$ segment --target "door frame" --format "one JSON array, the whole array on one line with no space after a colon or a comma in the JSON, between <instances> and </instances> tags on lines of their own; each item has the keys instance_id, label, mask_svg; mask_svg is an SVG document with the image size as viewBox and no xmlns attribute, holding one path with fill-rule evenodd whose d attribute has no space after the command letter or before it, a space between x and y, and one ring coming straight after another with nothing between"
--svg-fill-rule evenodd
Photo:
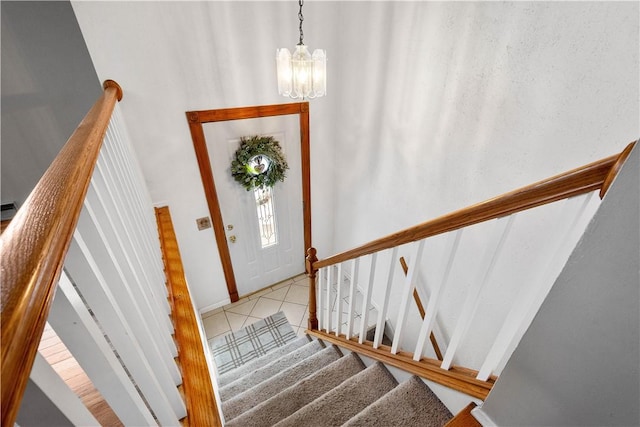
<instances>
[{"instance_id":1,"label":"door frame","mask_svg":"<svg viewBox=\"0 0 640 427\"><path fill-rule=\"evenodd\" d=\"M302 198L304 244L305 254L300 255L306 258L306 250L312 247L311 236L311 196L310 173L309 103L309 102L294 103L195 111L187 111L186 114L210 214L217 245L231 302L237 301L239 297L221 212L209 155L202 124L207 123L288 115L299 115L301 154Z\"/></svg>"}]
</instances>

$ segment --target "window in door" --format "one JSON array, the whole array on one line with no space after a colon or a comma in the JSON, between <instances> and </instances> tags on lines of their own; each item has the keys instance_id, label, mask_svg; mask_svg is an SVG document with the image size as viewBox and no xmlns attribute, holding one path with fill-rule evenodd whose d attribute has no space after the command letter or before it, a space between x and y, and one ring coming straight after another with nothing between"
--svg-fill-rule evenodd
<instances>
[{"instance_id":1,"label":"window in door","mask_svg":"<svg viewBox=\"0 0 640 427\"><path fill-rule=\"evenodd\" d=\"M273 188L269 187L264 188L256 188L254 191L257 212L258 226L261 242L262 249L264 249L274 245L277 245L278 241L273 194Z\"/></svg>"}]
</instances>

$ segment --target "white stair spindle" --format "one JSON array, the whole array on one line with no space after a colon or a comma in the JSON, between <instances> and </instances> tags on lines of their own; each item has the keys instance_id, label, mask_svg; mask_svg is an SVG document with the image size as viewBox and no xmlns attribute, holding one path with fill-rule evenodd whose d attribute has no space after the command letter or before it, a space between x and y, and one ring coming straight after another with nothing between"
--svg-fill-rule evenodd
<instances>
[{"instance_id":1,"label":"white stair spindle","mask_svg":"<svg viewBox=\"0 0 640 427\"><path fill-rule=\"evenodd\" d=\"M425 316L418 336L418 340L414 354L414 360L419 361L422 357L424 353L424 346L435 324L436 316L440 306L441 298L446 288L454 260L457 252L463 229L458 229L448 241L449 246L449 250L443 251L443 257L447 257L447 263L440 281L436 283L425 309Z\"/></svg>"},{"instance_id":2,"label":"white stair spindle","mask_svg":"<svg viewBox=\"0 0 640 427\"><path fill-rule=\"evenodd\" d=\"M144 265L140 259L140 255L134 239L127 238L123 240L127 248L127 251L133 263L133 267L137 273L141 284L154 302L153 306L158 308L158 316L168 331L172 331L173 328L168 315L170 308L167 300L162 298L154 288L148 276L148 272L144 269ZM126 204L119 200L115 192L108 179L109 174L103 159L99 158L96 167L96 171L92 180L96 183L96 188L100 188L103 194L104 204L110 206L125 206ZM128 223L123 209L115 209L113 216L115 223L115 227L128 237Z\"/></svg>"},{"instance_id":3,"label":"white stair spindle","mask_svg":"<svg viewBox=\"0 0 640 427\"><path fill-rule=\"evenodd\" d=\"M49 322L56 333L88 376L96 389L100 392L124 425L156 425L153 417L97 325L65 273L63 271L54 299L49 317ZM73 423L79 425L97 425L97 423L84 423Z\"/></svg>"},{"instance_id":4,"label":"white stair spindle","mask_svg":"<svg viewBox=\"0 0 640 427\"><path fill-rule=\"evenodd\" d=\"M171 351L162 336L156 333L156 325L148 322L152 319L143 314L152 315L146 312L144 295L139 288L128 282L116 255L118 251L113 249L107 236L105 230L110 229L108 224L101 225L93 209L89 197L85 201L85 207L79 219L78 228L83 233L85 241L92 252L101 262L100 266L101 271L110 287L111 292L116 296L125 316L148 359L160 362L155 367L156 376L165 380L167 385L171 383L176 386L182 383L181 374L175 362Z\"/></svg>"},{"instance_id":5,"label":"white stair spindle","mask_svg":"<svg viewBox=\"0 0 640 427\"><path fill-rule=\"evenodd\" d=\"M160 285L165 283L164 268L162 263L161 250L157 235L157 226L151 198L148 190L145 184L145 180L128 136L121 112L119 104L117 104L112 117L114 125L114 129L118 137L117 140L123 152L123 157L127 164L130 172L131 179L135 184L136 194L139 201L140 214L143 219L152 251L153 269Z\"/></svg>"},{"instance_id":6,"label":"white stair spindle","mask_svg":"<svg viewBox=\"0 0 640 427\"><path fill-rule=\"evenodd\" d=\"M80 232L76 230L69 249L65 266L102 327L155 414L162 425L178 425L178 420L186 416L186 407L176 387L160 383L149 360L145 357L144 352L129 325L118 303L118 299L114 296L105 280L97 263L87 246Z\"/></svg>"},{"instance_id":7,"label":"white stair spindle","mask_svg":"<svg viewBox=\"0 0 640 427\"><path fill-rule=\"evenodd\" d=\"M395 269L396 261L398 258L398 248L397 246L392 249L388 276L386 284L382 306L378 315L374 340L373 348L378 348L382 342L384 334L384 329L388 308L391 290Z\"/></svg>"},{"instance_id":8,"label":"white stair spindle","mask_svg":"<svg viewBox=\"0 0 640 427\"><path fill-rule=\"evenodd\" d=\"M375 278L375 273L377 261L377 253L372 253L370 259L371 259L370 272L369 276L368 285L365 290L364 298L362 308L361 320L359 338L359 343L362 344L366 338L366 336L368 325L368 321L369 307L371 304L371 296L374 282Z\"/></svg>"},{"instance_id":9,"label":"white stair spindle","mask_svg":"<svg viewBox=\"0 0 640 427\"><path fill-rule=\"evenodd\" d=\"M166 289L160 289L154 282L153 275L147 267L150 263L146 255L148 251L145 249L140 240L139 233L139 228L132 217L132 212L128 209L119 209L115 212L120 218L125 231L129 237L137 263L137 267L146 282L146 286L150 293L154 296L156 303L163 308L165 313L169 316L170 308L166 297ZM111 160L110 151L107 146L101 153L97 166L102 175L115 206L129 206L129 201L123 198L124 191L122 183L119 178L116 165Z\"/></svg>"},{"instance_id":10,"label":"white stair spindle","mask_svg":"<svg viewBox=\"0 0 640 427\"><path fill-rule=\"evenodd\" d=\"M349 340L353 335L353 326L355 313L356 295L358 280L359 270L359 266L360 258L353 259L352 265L350 283L347 326L346 337Z\"/></svg>"},{"instance_id":11,"label":"white stair spindle","mask_svg":"<svg viewBox=\"0 0 640 427\"><path fill-rule=\"evenodd\" d=\"M461 313L446 351L443 357L441 367L448 370L451 366L456 352L470 326L478 305L481 293L490 277L515 217L515 214L497 219L494 226L493 243L485 246L491 250L485 251L485 256L479 267L479 273L473 276L481 279L469 286L466 299L462 307Z\"/></svg>"},{"instance_id":12,"label":"white stair spindle","mask_svg":"<svg viewBox=\"0 0 640 427\"><path fill-rule=\"evenodd\" d=\"M319 269L316 274L316 287L317 305L316 310L318 322L318 330L322 330L323 326L324 308L325 304L323 302L324 298L326 295L323 291L323 277L325 273L325 269Z\"/></svg>"},{"instance_id":13,"label":"white stair spindle","mask_svg":"<svg viewBox=\"0 0 640 427\"><path fill-rule=\"evenodd\" d=\"M107 239L114 249L114 253L125 276L132 289L138 292L139 302L142 306L142 313L145 319L153 325L152 329L155 339L164 342L164 346L170 350L171 356L177 357L177 348L171 336L174 329L165 323L168 318L162 308L158 306L148 290L148 284L139 272L131 243L124 231L122 224L118 220L118 216L113 214L114 208L105 197L105 185L100 174L95 174L86 197L87 202L94 206L93 213L99 223L103 224L102 231L108 235Z\"/></svg>"},{"instance_id":14,"label":"white stair spindle","mask_svg":"<svg viewBox=\"0 0 640 427\"><path fill-rule=\"evenodd\" d=\"M559 239L546 267L539 270L539 274L526 285L517 299L525 302L525 306L514 303L503 324L476 378L485 381L496 371L501 371L520 340L528 328L553 284L566 259L563 255L569 252L569 245L575 243L570 237L574 232L595 192L591 192L586 195L567 199L564 204L562 213L558 221L562 224L567 223L573 217L570 226L566 228ZM576 205L578 205L576 216Z\"/></svg>"},{"instance_id":15,"label":"white stair spindle","mask_svg":"<svg viewBox=\"0 0 640 427\"><path fill-rule=\"evenodd\" d=\"M335 307L336 305L336 328L335 332L336 336L340 336L342 317L342 284L343 280L342 273L342 262L338 266L337 275L336 302Z\"/></svg>"},{"instance_id":16,"label":"white stair spindle","mask_svg":"<svg viewBox=\"0 0 640 427\"><path fill-rule=\"evenodd\" d=\"M401 294L402 298L396 326L395 335L392 344L391 353L396 354L404 333L405 325L409 307L410 300L412 296L415 285L414 279L421 264L425 241L424 239L419 242L414 259L415 261L410 264L408 272L405 278L403 289Z\"/></svg>"},{"instance_id":17,"label":"white stair spindle","mask_svg":"<svg viewBox=\"0 0 640 427\"><path fill-rule=\"evenodd\" d=\"M326 267L327 291L326 289L327 305L325 315L326 332L330 334L332 327L332 315L333 315L332 311L335 304L334 303L332 297L332 284L333 270L334 272L333 266Z\"/></svg>"}]
</instances>

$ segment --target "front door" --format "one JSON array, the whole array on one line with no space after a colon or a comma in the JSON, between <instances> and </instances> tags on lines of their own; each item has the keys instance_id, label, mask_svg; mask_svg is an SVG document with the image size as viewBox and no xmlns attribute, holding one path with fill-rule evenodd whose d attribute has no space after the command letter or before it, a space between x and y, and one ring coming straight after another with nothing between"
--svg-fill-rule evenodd
<instances>
[{"instance_id":1,"label":"front door","mask_svg":"<svg viewBox=\"0 0 640 427\"><path fill-rule=\"evenodd\" d=\"M266 276L266 285L298 273L304 269L305 250L311 247L311 171L309 135L309 104L305 102L295 103L195 111L187 111L186 115L211 218L217 247L231 301L237 301L240 294L245 295L262 286L252 279L258 276ZM276 184L273 195L258 195L259 200L249 207L250 198L242 188L227 186L228 193L224 197L226 216L224 220L216 187L226 185L222 181L231 181L229 160L236 140L243 136L280 134L290 168L286 182ZM266 224L280 230L277 236L278 248L283 250L282 254L275 255L269 237L264 237L268 243L246 249L242 245L256 244L256 234L264 234L259 228L252 228L255 221L252 217L255 208L257 217L265 219L265 215L257 215L259 203L269 197L273 197L275 213L274 220L266 220ZM236 271L246 270L250 270L239 291L236 285ZM230 245L234 247L232 252L243 254L248 261L232 261ZM295 238L300 238L299 215L302 211L302 223L303 243L301 249ZM292 269L287 272L289 244L293 253ZM204 128L218 124L226 124L221 128L211 127L206 138ZM253 260L253 253L262 255L259 262ZM298 190L286 189L289 184L298 185ZM210 151L220 152L220 162ZM247 266L253 262L258 272L251 272L255 268ZM265 118L282 119L286 120L264 121ZM217 176L214 181L214 168Z\"/></svg>"},{"instance_id":2,"label":"front door","mask_svg":"<svg viewBox=\"0 0 640 427\"><path fill-rule=\"evenodd\" d=\"M304 259L303 224L300 134L299 124L296 116L273 117L248 119L229 122L208 123L203 126L207 148L216 186L223 223L239 296L247 295L275 283L304 272ZM232 178L230 166L242 137L250 137L255 135L272 136L279 142L289 166L284 182L277 182L273 188L257 189L248 191Z\"/></svg>"}]
</instances>

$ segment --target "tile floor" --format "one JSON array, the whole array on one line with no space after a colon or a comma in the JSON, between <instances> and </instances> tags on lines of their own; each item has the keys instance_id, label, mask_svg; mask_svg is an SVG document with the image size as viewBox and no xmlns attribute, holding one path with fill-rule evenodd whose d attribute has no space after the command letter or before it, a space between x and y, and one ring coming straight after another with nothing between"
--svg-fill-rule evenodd
<instances>
[{"instance_id":1,"label":"tile floor","mask_svg":"<svg viewBox=\"0 0 640 427\"><path fill-rule=\"evenodd\" d=\"M269 287L257 293L231 304L202 314L202 318L207 337L209 339L235 331L280 311L285 314L294 331L299 335L303 335L307 325L308 313L308 279L306 275L302 274Z\"/></svg>"}]
</instances>

